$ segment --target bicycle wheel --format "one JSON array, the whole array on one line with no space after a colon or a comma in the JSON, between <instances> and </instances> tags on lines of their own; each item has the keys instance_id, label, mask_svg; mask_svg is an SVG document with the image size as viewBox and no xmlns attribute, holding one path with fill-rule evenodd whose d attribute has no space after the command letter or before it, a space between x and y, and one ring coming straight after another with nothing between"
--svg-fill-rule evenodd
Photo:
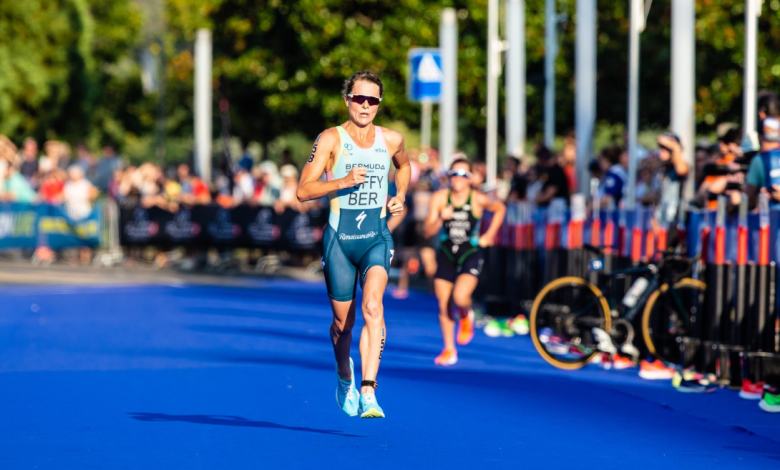
<instances>
[{"instance_id":1,"label":"bicycle wheel","mask_svg":"<svg viewBox=\"0 0 780 470\"><path fill-rule=\"evenodd\" d=\"M683 336L695 336L694 327L697 318L704 301L705 283L691 278L685 278L674 284L674 288L670 290L668 284L664 284L649 297L642 316L642 334L646 345L649 351L653 356L666 362L675 363L681 362L679 345L676 338ZM691 364L682 364L686 367Z\"/></svg>"},{"instance_id":2,"label":"bicycle wheel","mask_svg":"<svg viewBox=\"0 0 780 470\"><path fill-rule=\"evenodd\" d=\"M569 370L580 369L598 353L592 334L592 328L598 327L610 332L611 326L611 319L608 305L599 289L582 278L574 277L564 277L555 280L546 285L536 297L530 313L530 334L535 347L544 360L556 367Z\"/></svg>"}]
</instances>

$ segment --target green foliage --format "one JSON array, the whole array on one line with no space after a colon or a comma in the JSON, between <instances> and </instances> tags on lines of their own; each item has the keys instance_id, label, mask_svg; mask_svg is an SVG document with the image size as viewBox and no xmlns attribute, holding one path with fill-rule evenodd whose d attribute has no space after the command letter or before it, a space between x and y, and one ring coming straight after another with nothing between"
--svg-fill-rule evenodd
<instances>
[{"instance_id":1,"label":"green foliage","mask_svg":"<svg viewBox=\"0 0 780 470\"><path fill-rule=\"evenodd\" d=\"M420 106L406 99L407 54L411 47L436 47L441 9L452 6L458 12L459 147L471 155L484 154L487 0L128 0L27 0L0 2L0 61L5 67L0 79L0 131L20 140L23 135L87 140L93 147L106 138L124 145L133 158L154 158L158 116L164 114L165 151L168 162L189 158L192 135L193 42L198 27L212 28L214 43L214 138L221 132L217 102L222 96L230 101L231 136L260 143L272 159L287 145L296 158L304 158L317 132L347 120L340 92L343 81L356 70L369 69L381 75L387 90L378 121L405 131L409 146L419 146ZM740 0L701 0L696 3L696 56L697 122L700 133L710 133L717 121L741 121L744 2ZM598 1L597 143L617 137L626 119L628 30L628 2ZM640 98L640 129L661 129L669 126L670 18L672 0L654 0L641 41ZM526 0L527 115L529 142L541 136L543 122L544 0ZM558 0L560 52L556 64L556 107L558 135L574 127L576 0ZM780 0L766 0L759 24L759 88L777 89L780 78ZM163 64L164 96L143 94L138 56L142 50L152 50ZM437 139L437 119L434 107L433 142Z\"/></svg>"}]
</instances>

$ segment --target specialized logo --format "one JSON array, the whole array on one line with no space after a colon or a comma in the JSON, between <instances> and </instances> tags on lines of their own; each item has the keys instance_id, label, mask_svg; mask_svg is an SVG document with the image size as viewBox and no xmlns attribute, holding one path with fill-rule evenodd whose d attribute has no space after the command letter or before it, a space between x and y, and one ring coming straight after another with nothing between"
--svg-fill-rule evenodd
<instances>
[{"instance_id":1,"label":"specialized logo","mask_svg":"<svg viewBox=\"0 0 780 470\"><path fill-rule=\"evenodd\" d=\"M358 221L357 227L360 231L362 222L364 221L367 215L366 215L365 211L362 211L356 218L355 220Z\"/></svg>"},{"instance_id":2,"label":"specialized logo","mask_svg":"<svg viewBox=\"0 0 780 470\"><path fill-rule=\"evenodd\" d=\"M396 250L390 250L390 259L389 261L391 264L394 256L394 251Z\"/></svg>"}]
</instances>

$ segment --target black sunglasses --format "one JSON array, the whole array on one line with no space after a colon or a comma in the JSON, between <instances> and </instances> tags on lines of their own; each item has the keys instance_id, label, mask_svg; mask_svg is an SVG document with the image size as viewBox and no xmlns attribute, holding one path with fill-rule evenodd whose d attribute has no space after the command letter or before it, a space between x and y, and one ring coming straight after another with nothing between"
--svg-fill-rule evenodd
<instances>
[{"instance_id":1,"label":"black sunglasses","mask_svg":"<svg viewBox=\"0 0 780 470\"><path fill-rule=\"evenodd\" d=\"M382 98L372 96L356 94L348 94L347 96L353 101L358 104L363 104L367 100L370 106L377 106L381 102Z\"/></svg>"},{"instance_id":2,"label":"black sunglasses","mask_svg":"<svg viewBox=\"0 0 780 470\"><path fill-rule=\"evenodd\" d=\"M472 173L462 169L458 170L451 170L447 173L450 177L457 176L468 178L472 178Z\"/></svg>"}]
</instances>

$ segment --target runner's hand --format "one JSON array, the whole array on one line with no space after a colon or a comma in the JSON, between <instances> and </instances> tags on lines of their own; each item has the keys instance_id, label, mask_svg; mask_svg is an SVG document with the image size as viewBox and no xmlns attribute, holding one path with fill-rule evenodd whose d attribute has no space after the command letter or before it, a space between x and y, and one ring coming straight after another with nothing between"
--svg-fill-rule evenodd
<instances>
[{"instance_id":1,"label":"runner's hand","mask_svg":"<svg viewBox=\"0 0 780 470\"><path fill-rule=\"evenodd\" d=\"M392 216L401 216L404 211L404 201L396 196L396 197L391 198L388 202L387 206Z\"/></svg>"},{"instance_id":2,"label":"runner's hand","mask_svg":"<svg viewBox=\"0 0 780 470\"><path fill-rule=\"evenodd\" d=\"M343 179L345 188L351 188L364 183L367 172L367 169L364 167L356 167L351 170L347 176Z\"/></svg>"},{"instance_id":3,"label":"runner's hand","mask_svg":"<svg viewBox=\"0 0 780 470\"><path fill-rule=\"evenodd\" d=\"M490 236L487 234L483 234L479 239L479 243L478 241L479 246L483 248L491 246L494 244L494 236Z\"/></svg>"},{"instance_id":4,"label":"runner's hand","mask_svg":"<svg viewBox=\"0 0 780 470\"><path fill-rule=\"evenodd\" d=\"M450 205L448 205L443 209L441 210L440 215L442 220L450 220L453 218L454 212L454 207Z\"/></svg>"}]
</instances>

